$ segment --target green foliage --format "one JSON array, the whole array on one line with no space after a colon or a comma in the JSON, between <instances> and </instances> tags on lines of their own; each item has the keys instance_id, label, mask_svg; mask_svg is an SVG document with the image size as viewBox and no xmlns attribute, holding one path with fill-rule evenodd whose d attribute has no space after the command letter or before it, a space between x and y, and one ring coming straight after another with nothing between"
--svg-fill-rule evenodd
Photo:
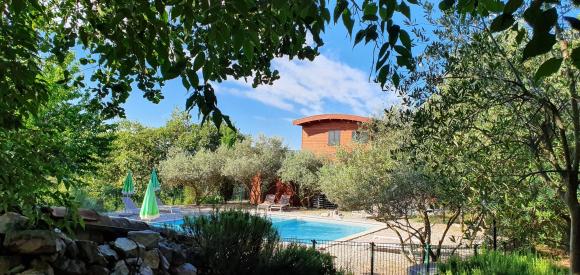
<instances>
[{"instance_id":1,"label":"green foliage","mask_svg":"<svg viewBox=\"0 0 580 275\"><path fill-rule=\"evenodd\" d=\"M43 104L49 102L52 92L50 87L57 83L47 83L43 76L43 62L39 54L39 48L48 44L48 37L43 36L36 28L36 24L49 24L48 20L38 8L38 3L30 3L30 7L25 1L14 0L2 3L2 8L0 12L0 58L0 101L0 127L7 128L16 128L22 126L25 120L34 116L39 112Z\"/></svg>"},{"instance_id":2,"label":"green foliage","mask_svg":"<svg viewBox=\"0 0 580 275\"><path fill-rule=\"evenodd\" d=\"M109 194L104 201L104 206L108 209L114 210L118 207L119 193L124 177L129 169L133 171L136 191L135 199L140 201L148 182L152 169L159 168L167 158L172 148L186 155L191 155L201 150L206 155L220 146L223 137L222 132L226 132L229 140L235 141L242 138L238 133L224 126L220 130L211 124L198 125L193 122L191 117L188 113L176 109L164 126L157 128L146 127L138 123L129 121L120 121L114 134L115 138L112 146L113 152L106 162L99 166L98 172L99 176L91 179L90 193L93 198L100 198L103 193ZM174 202L183 196L183 190L175 187L177 182L164 182L163 171L160 171L161 181L161 198L165 201ZM210 166L197 163L207 168L212 168ZM196 196L189 196L190 200Z\"/></svg>"},{"instance_id":3,"label":"green foliage","mask_svg":"<svg viewBox=\"0 0 580 275\"><path fill-rule=\"evenodd\" d=\"M512 253L506 254L502 252L488 251L483 251L483 253L464 260L454 256L445 263L438 264L438 268L441 274L454 274L463 275L472 274L477 275L482 274L505 274L538 275L546 275L569 274L568 269L556 266L551 260L539 258L537 255L530 254Z\"/></svg>"},{"instance_id":4,"label":"green foliage","mask_svg":"<svg viewBox=\"0 0 580 275\"><path fill-rule=\"evenodd\" d=\"M271 139L260 136L255 143L250 138L230 144L229 142L222 143L215 151L201 149L195 152L191 152L178 148L171 149L166 159L159 163L160 176L169 190L178 187L186 187L185 202L200 204L209 196L220 194L220 199L231 198L233 189L235 183L245 187L250 190L253 178L259 176L264 186L269 186L276 178L278 170L288 150L279 139ZM241 140L237 136L235 140Z\"/></svg>"},{"instance_id":5,"label":"green foliage","mask_svg":"<svg viewBox=\"0 0 580 275\"><path fill-rule=\"evenodd\" d=\"M266 264L272 255L279 240L279 235L269 220L244 212L234 210L215 212L208 216L199 216L194 219L186 217L183 225L184 231L194 239L194 247L198 250L199 263L196 267L204 274L218 274L222 275L245 274L251 274Z\"/></svg>"},{"instance_id":6,"label":"green foliage","mask_svg":"<svg viewBox=\"0 0 580 275\"><path fill-rule=\"evenodd\" d=\"M418 144L413 135L414 126L402 112L394 110L386 113L382 120L375 120L362 126L370 133L370 142L347 151L339 152L336 161L325 165L320 171L320 186L323 193L341 208L352 210L363 210L372 214L374 219L385 222L388 228L403 236L399 241L404 245L412 241L404 236L412 235L422 244L441 243L449 237L452 242L472 241L480 225L464 227L461 235L447 236L448 230L456 221L461 213L467 213L475 207L469 199L472 193L463 182L456 179L453 174L445 174L431 168L426 162L430 154L422 144ZM437 221L430 215L431 209L444 209L449 214L443 218L443 222ZM437 239L432 239L432 228L437 222L444 234L437 235ZM430 256L434 261L440 257L441 249L433 250ZM465 222L472 222L468 216ZM410 221L417 218L419 223ZM408 258L412 263L415 259Z\"/></svg>"},{"instance_id":7,"label":"green foliage","mask_svg":"<svg viewBox=\"0 0 580 275\"><path fill-rule=\"evenodd\" d=\"M253 177L259 176L263 187L269 186L277 177L277 172L280 168L288 150L280 138L267 138L264 136L260 136L254 141L249 138L235 144L231 147L224 147L219 150L225 157L225 162L222 170L222 174L237 183L246 187L250 190Z\"/></svg>"},{"instance_id":8,"label":"green foliage","mask_svg":"<svg viewBox=\"0 0 580 275\"><path fill-rule=\"evenodd\" d=\"M12 129L0 128L0 163L2 170L0 177L0 211L19 211L32 218L42 218L40 208L53 205L72 207L74 213L75 201L69 190L82 187L85 182L84 175L93 175L96 168L109 153L111 138L110 134L111 126L104 124L101 117L87 110L87 97L75 89L67 88L57 84L58 80L63 77L64 72L51 58L42 65L42 82L46 84L45 91L48 97L46 101L39 105L35 115L22 118L20 127Z\"/></svg>"},{"instance_id":9,"label":"green foliage","mask_svg":"<svg viewBox=\"0 0 580 275\"><path fill-rule=\"evenodd\" d=\"M80 2L69 0L47 2L36 0L19 1L11 0L3 4L0 25L3 31L0 40L2 59L0 87L4 92L0 101L1 127L15 127L22 124L22 119L35 114L42 103L48 100L46 86L40 77L42 58L47 55L53 55L62 61L70 49L81 46L87 54L78 59L83 66L99 66L90 72L90 84L83 81L83 77L67 70L60 82L84 87L92 93L92 106L103 111L105 118L124 114L120 104L125 102L134 86L143 91L145 98L158 103L163 97L161 88L168 80L180 78L183 86L192 92L186 103L187 110L197 106L205 121L209 119L218 125L225 120L229 125L229 120L217 107L217 99L211 83L220 82L229 78L253 78L253 85L270 84L279 77L278 71L270 67L272 59L283 56L313 60L323 44L321 34L332 19L335 24L341 19L349 34L355 33L354 44L364 41L382 49L376 57L376 80L383 87L392 85L399 87L404 73L416 70L416 61L412 55L413 40L407 35L413 32L415 40L426 41L425 30L414 26L408 31L402 29L400 20L413 20L410 5L418 5L420 1L412 0L402 1L390 0L338 1L331 14L326 1L317 0L293 1L267 1L243 0L228 2L216 0L195 2L165 1L143 1L135 0L111 3L107 1ZM553 33L579 29L577 19L566 13L569 8L569 2L511 0L504 3L498 0L470 1L442 0L438 6L444 14L456 14L485 19L484 28L499 32L506 32L516 26L527 24L523 30L529 34L523 54L519 56L524 60L548 53L560 38ZM308 45L305 40L310 35L315 45ZM562 16L569 24L556 24ZM425 2L420 4L430 8L433 3Z\"/></svg>"},{"instance_id":10,"label":"green foliage","mask_svg":"<svg viewBox=\"0 0 580 275\"><path fill-rule=\"evenodd\" d=\"M194 194L195 203L200 204L203 199L208 195L216 193L219 189L223 179L221 172L224 160L216 153L204 150L199 151L194 155L174 147L170 151L166 159L159 163L159 168L160 176L169 188L173 188L186 186L190 187Z\"/></svg>"},{"instance_id":11,"label":"green foliage","mask_svg":"<svg viewBox=\"0 0 580 275\"><path fill-rule=\"evenodd\" d=\"M309 151L298 151L296 152L288 153L282 163L280 168L277 173L281 180L285 182L292 182L298 187L298 194L306 205L307 206L310 198L315 194L320 192L318 172L322 165L322 161Z\"/></svg>"},{"instance_id":12,"label":"green foliage","mask_svg":"<svg viewBox=\"0 0 580 275\"><path fill-rule=\"evenodd\" d=\"M212 204L212 205L224 203L225 202L223 197L219 195L212 195L208 196L205 196L201 201L202 204Z\"/></svg>"},{"instance_id":13,"label":"green foliage","mask_svg":"<svg viewBox=\"0 0 580 275\"><path fill-rule=\"evenodd\" d=\"M181 202L184 204L197 204L195 203L199 201L202 199L197 198L196 195L194 188L189 186L184 186L183 189L183 195L182 193L183 198Z\"/></svg>"},{"instance_id":14,"label":"green foliage","mask_svg":"<svg viewBox=\"0 0 580 275\"><path fill-rule=\"evenodd\" d=\"M518 44L519 30L493 35L486 32L473 32L472 26L477 22L446 18L439 21L451 24L441 32L439 41L426 49L433 62L448 61L444 72L455 76L436 84L439 92L426 103L415 116L417 128L414 134L429 147L430 155L427 160L430 166L441 173L457 178L464 186L473 191L469 197L473 205L482 205L481 210L488 215L487 223L491 223L492 215L497 220L501 235L520 245L526 246L542 243L563 247L567 246L569 229L564 205L554 185L560 180L554 170L552 159L565 160L563 155L557 156L545 150L550 147L554 148L553 153L560 152L562 144L558 136L552 135L558 127L545 119L552 111L542 109L541 105L566 106L570 79L563 78L561 73L571 68L560 68L561 59L559 51L552 51L553 59L547 56L531 60L525 65L518 59L525 47ZM572 127L572 117L565 114L556 114L567 127Z\"/></svg>"},{"instance_id":15,"label":"green foliage","mask_svg":"<svg viewBox=\"0 0 580 275\"><path fill-rule=\"evenodd\" d=\"M91 197L90 193L85 190L87 189L81 188L73 188L70 192L76 203L76 204L79 208L90 209L99 212L104 212L105 210L102 199L96 199L92 197Z\"/></svg>"},{"instance_id":16,"label":"green foliage","mask_svg":"<svg viewBox=\"0 0 580 275\"><path fill-rule=\"evenodd\" d=\"M400 73L406 70L414 70L416 63L411 54L412 44L411 39L408 32L401 29L401 26L393 20L399 14L411 20L411 8L407 3L416 5L418 2L414 0L407 1L384 0L366 0L361 3L353 1L338 1L333 12L333 18L335 25L342 16L342 22L351 36L356 22L359 22L360 29L354 32L354 46L365 40L365 44L373 43L376 48L381 48L376 58L376 67L375 65L376 80L383 88L387 85L399 86L398 78ZM393 81L388 83L389 78Z\"/></svg>"},{"instance_id":17,"label":"green foliage","mask_svg":"<svg viewBox=\"0 0 580 275\"><path fill-rule=\"evenodd\" d=\"M278 78L278 71L272 69L270 60L286 55L291 58L313 59L322 43L320 34L331 17L325 1L284 1L265 2L251 0L229 1L225 2L216 0L191 2L169 1L71 1L8 0L2 3L0 11L1 44L0 90L4 91L0 98L0 127L21 125L22 119L36 114L39 106L48 100L47 84L38 77L42 75L41 65L45 55L53 55L61 61L72 48L82 48L86 54L78 61L94 70L88 71L91 81L83 82L82 75L67 71L61 81L84 87L92 93L91 106L102 111L103 116L107 118L123 114L122 104L135 86L144 93L144 97L153 102L159 102L163 97L160 89L168 80L180 78L184 87L192 92L186 104L188 110L197 106L204 119L210 119L219 126L222 121L230 122L216 107L217 102L211 82L220 82L229 78L254 78L253 85L268 84ZM307 35L312 35L317 46L306 45Z\"/></svg>"},{"instance_id":18,"label":"green foliage","mask_svg":"<svg viewBox=\"0 0 580 275\"><path fill-rule=\"evenodd\" d=\"M199 265L195 265L201 274L289 274L342 274L335 269L332 256L300 245L292 244L285 248L279 245L279 236L269 219L236 210L218 211L208 216L190 217L185 217L183 228L186 233L193 238Z\"/></svg>"},{"instance_id":19,"label":"green foliage","mask_svg":"<svg viewBox=\"0 0 580 275\"><path fill-rule=\"evenodd\" d=\"M336 161L325 165L320 170L320 187L323 193L325 193L331 201L338 204L340 208L357 210L362 209L371 210L374 198L377 198L383 191L396 183L393 177L393 172L404 166L403 163L396 160L397 151L402 147L405 141L409 137L408 132L411 128L407 127L399 131L394 129L390 129L376 134L372 134L373 140L370 144L355 146L351 151L343 150L338 152Z\"/></svg>"},{"instance_id":20,"label":"green foliage","mask_svg":"<svg viewBox=\"0 0 580 275\"><path fill-rule=\"evenodd\" d=\"M522 62L522 56L528 56L530 45L521 42L550 30L552 11L548 12L551 3L541 7L541 14L546 17L545 23L532 21L534 15L524 14L528 23L535 22L533 34L519 25L495 34L479 28L487 19L469 18L449 14L437 21L445 27L437 32L437 41L426 49L424 57L429 57L423 64L425 72L420 78L433 80L425 87L407 92L423 96L426 100L415 114L415 136L428 152L426 162L431 169L459 181L469 194L466 198L476 211L482 215L481 223L487 228L494 218L497 222L500 235L517 245L528 246L547 244L553 247L570 248L575 273L580 267L578 225L569 223L578 220L578 181L579 147L575 145L580 139L578 135L580 117L576 114L580 72L570 63L569 52L578 42L577 34L560 29L556 38L559 42L555 49L544 47L548 52ZM535 1L527 10L538 8Z\"/></svg>"},{"instance_id":21,"label":"green foliage","mask_svg":"<svg viewBox=\"0 0 580 275\"><path fill-rule=\"evenodd\" d=\"M289 246L276 252L270 260L262 274L270 274L291 275L295 274L314 275L319 275L342 274L335 269L332 256L326 253L320 252L310 247L306 247L302 245L290 244Z\"/></svg>"}]
</instances>

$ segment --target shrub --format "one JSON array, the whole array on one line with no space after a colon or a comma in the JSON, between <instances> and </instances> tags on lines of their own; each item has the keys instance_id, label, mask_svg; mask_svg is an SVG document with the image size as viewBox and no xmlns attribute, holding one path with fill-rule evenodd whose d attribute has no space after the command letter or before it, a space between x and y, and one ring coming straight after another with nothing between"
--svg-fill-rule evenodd
<instances>
[{"instance_id":1,"label":"shrub","mask_svg":"<svg viewBox=\"0 0 580 275\"><path fill-rule=\"evenodd\" d=\"M312 248L308 248L300 245L293 244L276 252L263 270L262 274L293 275L293 274L314 275L335 274L339 274L334 266L332 256L326 253L322 253Z\"/></svg>"},{"instance_id":2,"label":"shrub","mask_svg":"<svg viewBox=\"0 0 580 275\"><path fill-rule=\"evenodd\" d=\"M550 260L540 258L530 253L524 254L517 253L509 254L505 254L501 252L489 251L483 251L483 253L465 260L456 257L450 259L447 263L441 264L437 267L442 274L458 274L462 275L473 274L511 274L524 275L529 274L537 275L568 274L568 269L555 266Z\"/></svg>"},{"instance_id":3,"label":"shrub","mask_svg":"<svg viewBox=\"0 0 580 275\"><path fill-rule=\"evenodd\" d=\"M224 198L222 196L218 195L210 195L203 197L201 200L201 204L219 204L224 202Z\"/></svg>"},{"instance_id":4,"label":"shrub","mask_svg":"<svg viewBox=\"0 0 580 275\"><path fill-rule=\"evenodd\" d=\"M280 237L269 220L240 211L231 210L222 212L217 212L208 216L201 216L193 219L186 216L183 227L184 231L192 236L199 261L197 266L201 274L251 274L265 265L272 256L275 247L278 243Z\"/></svg>"},{"instance_id":5,"label":"shrub","mask_svg":"<svg viewBox=\"0 0 580 275\"><path fill-rule=\"evenodd\" d=\"M192 237L197 258L196 266L200 274L221 274L225 275L236 274L307 274L317 275L332 274L343 274L335 269L332 257L328 254L319 252L314 249L294 244L289 245L286 249L279 247L279 237L270 220L244 212L236 210L229 210L195 218L185 217L183 231Z\"/></svg>"}]
</instances>

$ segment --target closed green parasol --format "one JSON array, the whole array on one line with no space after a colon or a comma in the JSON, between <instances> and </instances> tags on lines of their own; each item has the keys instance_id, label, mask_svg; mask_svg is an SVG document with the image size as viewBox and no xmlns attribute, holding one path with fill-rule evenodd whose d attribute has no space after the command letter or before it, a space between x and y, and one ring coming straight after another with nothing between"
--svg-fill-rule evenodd
<instances>
[{"instance_id":1,"label":"closed green parasol","mask_svg":"<svg viewBox=\"0 0 580 275\"><path fill-rule=\"evenodd\" d=\"M148 185L140 211L140 218L146 220L150 220L159 217L159 210L156 198L154 187L151 180Z\"/></svg>"},{"instance_id":2,"label":"closed green parasol","mask_svg":"<svg viewBox=\"0 0 580 275\"><path fill-rule=\"evenodd\" d=\"M160 190L160 184L157 176L156 171L157 170L153 169L151 174L151 178L150 179L149 184L153 186L153 190L156 191Z\"/></svg>"},{"instance_id":3,"label":"closed green parasol","mask_svg":"<svg viewBox=\"0 0 580 275\"><path fill-rule=\"evenodd\" d=\"M135 190L132 177L132 173L131 170L129 170L123 185L122 192L122 194L127 196L132 195L135 193Z\"/></svg>"}]
</instances>

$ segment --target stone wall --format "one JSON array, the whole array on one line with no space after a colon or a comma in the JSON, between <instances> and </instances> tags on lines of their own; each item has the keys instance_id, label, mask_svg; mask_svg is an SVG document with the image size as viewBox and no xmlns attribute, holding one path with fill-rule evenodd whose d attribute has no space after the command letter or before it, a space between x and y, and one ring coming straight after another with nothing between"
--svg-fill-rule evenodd
<instances>
[{"instance_id":1,"label":"stone wall","mask_svg":"<svg viewBox=\"0 0 580 275\"><path fill-rule=\"evenodd\" d=\"M150 227L145 223L132 221L125 219L113 219L93 213L84 228L80 228L72 234L66 234L57 229L50 230L28 229L26 218L16 213L9 212L0 216L0 274L121 274L198 274L193 261L194 257L193 246L186 241L176 239L177 237L184 238L184 236L173 236L175 232Z\"/></svg>"}]
</instances>

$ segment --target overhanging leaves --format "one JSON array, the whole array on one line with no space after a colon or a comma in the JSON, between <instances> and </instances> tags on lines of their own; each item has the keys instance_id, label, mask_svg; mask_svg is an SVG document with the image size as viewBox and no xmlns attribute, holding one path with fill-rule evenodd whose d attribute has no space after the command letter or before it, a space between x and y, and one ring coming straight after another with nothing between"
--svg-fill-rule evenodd
<instances>
[{"instance_id":1,"label":"overhanging leaves","mask_svg":"<svg viewBox=\"0 0 580 275\"><path fill-rule=\"evenodd\" d=\"M539 67L534 76L534 80L537 81L544 77L550 76L558 71L562 63L563 59L561 58L552 58L546 61Z\"/></svg>"},{"instance_id":2,"label":"overhanging leaves","mask_svg":"<svg viewBox=\"0 0 580 275\"><path fill-rule=\"evenodd\" d=\"M348 6L348 4L346 0L340 0L339 2L338 0L336 7L335 5L334 14L334 23L336 24L340 16L341 16Z\"/></svg>"},{"instance_id":3,"label":"overhanging leaves","mask_svg":"<svg viewBox=\"0 0 580 275\"><path fill-rule=\"evenodd\" d=\"M523 53L523 61L536 56L549 52L552 48L556 41L555 35L548 33L535 32L532 38L525 47Z\"/></svg>"},{"instance_id":4,"label":"overhanging leaves","mask_svg":"<svg viewBox=\"0 0 580 275\"><path fill-rule=\"evenodd\" d=\"M496 17L492 22L490 26L490 31L493 32L500 32L505 30L511 27L515 21L513 15L508 13L504 13Z\"/></svg>"},{"instance_id":5,"label":"overhanging leaves","mask_svg":"<svg viewBox=\"0 0 580 275\"><path fill-rule=\"evenodd\" d=\"M511 14L515 12L523 3L523 0L509 0L506 4L503 11L505 15L506 14Z\"/></svg>"},{"instance_id":6,"label":"overhanging leaves","mask_svg":"<svg viewBox=\"0 0 580 275\"><path fill-rule=\"evenodd\" d=\"M569 23L572 28L578 31L580 31L580 20L576 18L567 16L564 16L564 19Z\"/></svg>"},{"instance_id":7,"label":"overhanging leaves","mask_svg":"<svg viewBox=\"0 0 580 275\"><path fill-rule=\"evenodd\" d=\"M578 69L580 69L580 47L577 47L573 49L571 55L570 55L573 65Z\"/></svg>"}]
</instances>

